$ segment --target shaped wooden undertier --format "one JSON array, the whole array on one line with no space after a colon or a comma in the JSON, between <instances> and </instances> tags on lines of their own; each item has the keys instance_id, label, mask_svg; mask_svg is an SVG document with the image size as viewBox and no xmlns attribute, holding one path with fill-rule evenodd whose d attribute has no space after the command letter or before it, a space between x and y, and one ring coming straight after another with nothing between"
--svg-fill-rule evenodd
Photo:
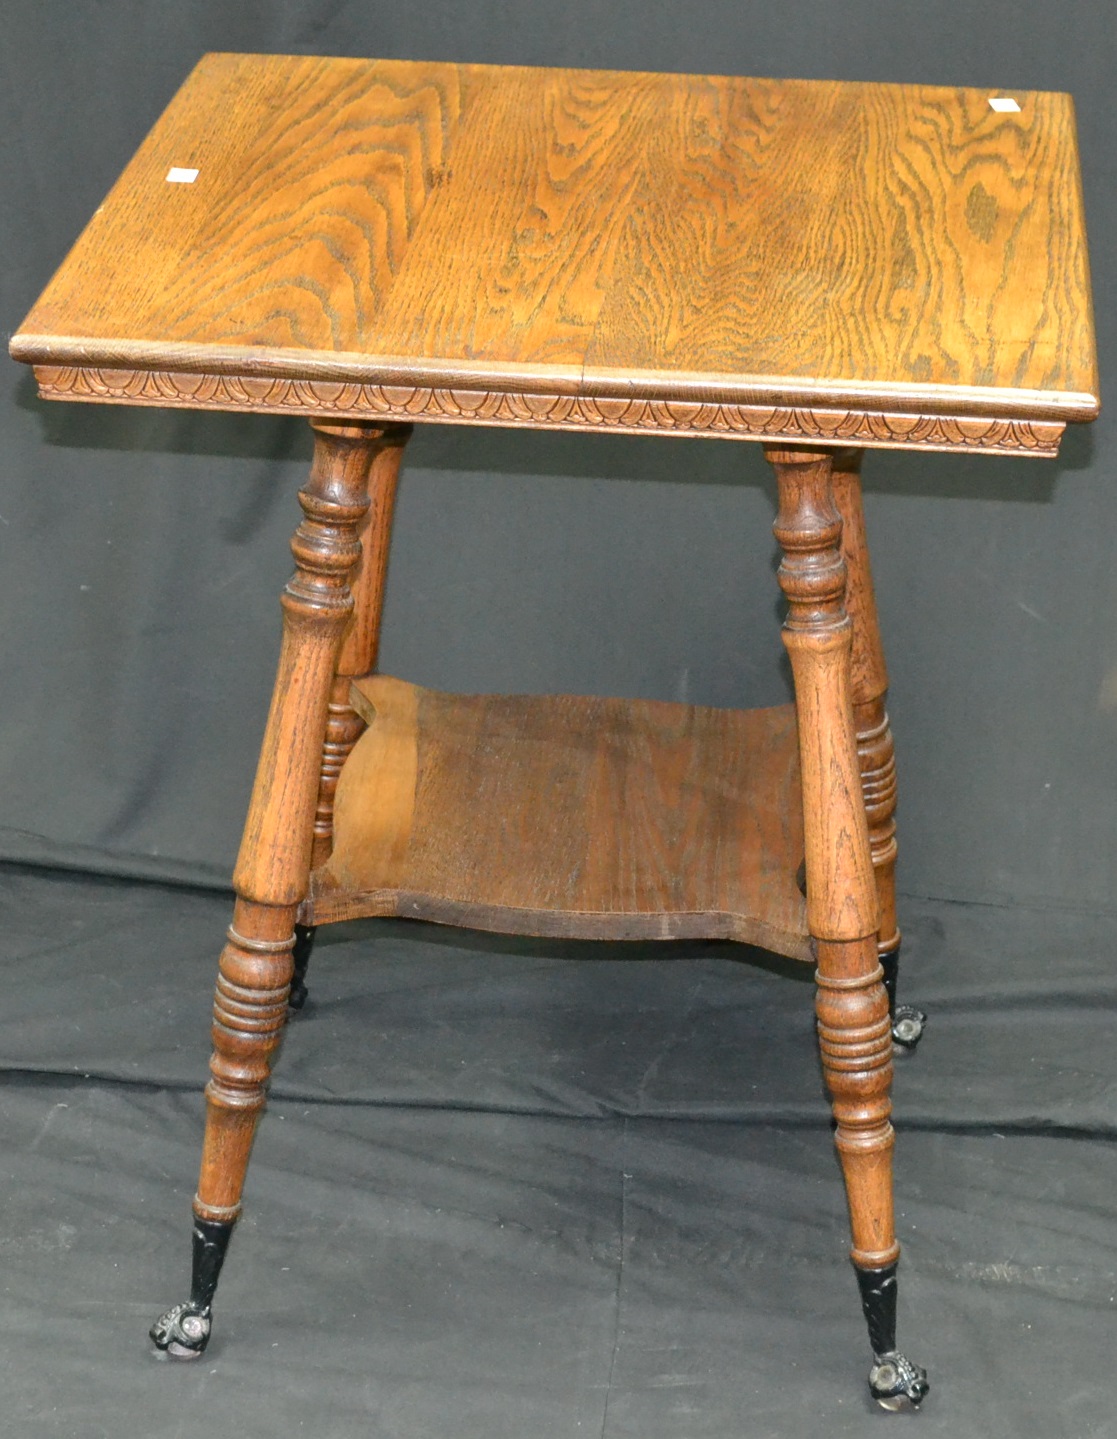
<instances>
[{"instance_id":1,"label":"shaped wooden undertier","mask_svg":"<svg viewBox=\"0 0 1117 1439\"><path fill-rule=\"evenodd\" d=\"M344 765L335 800L333 853L312 875L311 892L300 917L308 925L367 915L402 915L492 931L586 938L733 938L805 961L813 958L798 875L804 853L796 721L793 706L739 712L650 701L557 696L455 695L437 693L384 675L354 681L350 701L369 725Z\"/></svg>"}]
</instances>

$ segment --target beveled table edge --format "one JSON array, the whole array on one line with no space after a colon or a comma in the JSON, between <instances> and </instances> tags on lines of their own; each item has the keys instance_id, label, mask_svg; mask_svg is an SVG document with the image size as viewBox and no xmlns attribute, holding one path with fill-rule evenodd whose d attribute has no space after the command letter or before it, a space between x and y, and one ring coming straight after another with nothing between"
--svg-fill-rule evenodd
<instances>
[{"instance_id":1,"label":"beveled table edge","mask_svg":"<svg viewBox=\"0 0 1117 1439\"><path fill-rule=\"evenodd\" d=\"M272 378L343 385L449 388L483 395L495 392L642 400L854 409L922 415L971 416L986 414L1014 420L1089 421L1097 417L1101 403L1095 391L1036 390L1007 387L881 381L707 371L623 369L588 366L351 353L57 335L18 331L9 342L11 357L37 367L124 370L237 378Z\"/></svg>"}]
</instances>

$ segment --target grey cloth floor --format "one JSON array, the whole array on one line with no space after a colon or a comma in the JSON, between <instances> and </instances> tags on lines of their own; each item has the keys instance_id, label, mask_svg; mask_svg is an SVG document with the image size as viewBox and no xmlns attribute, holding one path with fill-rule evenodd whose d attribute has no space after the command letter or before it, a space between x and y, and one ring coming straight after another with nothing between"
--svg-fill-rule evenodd
<instances>
[{"instance_id":1,"label":"grey cloth floor","mask_svg":"<svg viewBox=\"0 0 1117 1439\"><path fill-rule=\"evenodd\" d=\"M157 1360L145 1337L151 1319L187 1291L189 1211L201 1136L209 999L229 899L218 894L8 867L0 870L3 922L0 1435L159 1439L190 1435L405 1439L707 1439L904 1434L1059 1439L1117 1434L1117 1060L1110 1036L1117 991L1117 918L906 900L905 995L932 1013L922 1050L896 1066L896 1206L901 1243L900 1345L929 1369L933 1389L920 1415L884 1415L866 1397L867 1345L847 1252L847 1220L815 1052L809 971L728 945L602 946L506 940L387 920L323 931L311 966L311 1003L286 1036L217 1303L214 1341L198 1364Z\"/></svg>"}]
</instances>

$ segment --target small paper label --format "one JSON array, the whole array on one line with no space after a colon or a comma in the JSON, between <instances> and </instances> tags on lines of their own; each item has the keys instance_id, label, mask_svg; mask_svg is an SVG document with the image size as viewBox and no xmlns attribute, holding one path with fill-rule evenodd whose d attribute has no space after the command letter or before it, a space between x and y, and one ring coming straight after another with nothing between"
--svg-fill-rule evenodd
<instances>
[{"instance_id":1,"label":"small paper label","mask_svg":"<svg viewBox=\"0 0 1117 1439\"><path fill-rule=\"evenodd\" d=\"M166 176L166 182L188 184L195 182L199 172L198 168L171 167Z\"/></svg>"},{"instance_id":2,"label":"small paper label","mask_svg":"<svg viewBox=\"0 0 1117 1439\"><path fill-rule=\"evenodd\" d=\"M988 99L989 106L996 112L1002 113L1019 112L1020 107L1017 101L1010 97L997 97Z\"/></svg>"}]
</instances>

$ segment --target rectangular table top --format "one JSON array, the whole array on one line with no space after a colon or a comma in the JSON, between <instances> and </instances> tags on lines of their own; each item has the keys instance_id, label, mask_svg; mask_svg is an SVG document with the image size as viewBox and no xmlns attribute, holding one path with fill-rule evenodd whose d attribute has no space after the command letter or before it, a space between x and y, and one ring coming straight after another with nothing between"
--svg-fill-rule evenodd
<instances>
[{"instance_id":1,"label":"rectangular table top","mask_svg":"<svg viewBox=\"0 0 1117 1439\"><path fill-rule=\"evenodd\" d=\"M1089 281L1072 101L1063 94L890 85L213 53L198 63L11 342L14 356L35 364L46 396L229 408L735 435L744 437L1054 453L1065 421L1091 419L1099 406Z\"/></svg>"}]
</instances>

